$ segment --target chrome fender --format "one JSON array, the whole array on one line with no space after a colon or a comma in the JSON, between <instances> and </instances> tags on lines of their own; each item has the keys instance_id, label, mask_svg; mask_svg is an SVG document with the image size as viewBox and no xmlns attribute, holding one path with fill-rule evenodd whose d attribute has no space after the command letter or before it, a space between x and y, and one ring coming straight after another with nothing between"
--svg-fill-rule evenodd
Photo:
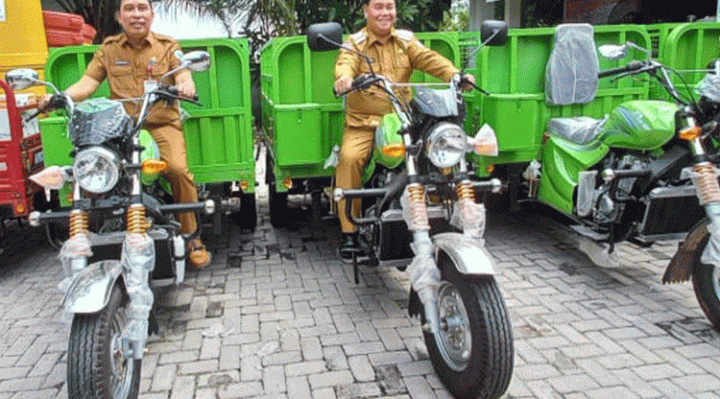
<instances>
[{"instance_id":1,"label":"chrome fender","mask_svg":"<svg viewBox=\"0 0 720 399\"><path fill-rule=\"evenodd\" d=\"M94 313L103 309L108 303L113 287L122 271L122 267L119 260L105 260L98 262L92 263L79 272L74 278L65 296L63 304L65 312L76 313Z\"/></svg>"},{"instance_id":2,"label":"chrome fender","mask_svg":"<svg viewBox=\"0 0 720 399\"><path fill-rule=\"evenodd\" d=\"M681 283L690 280L695 265L699 263L701 255L700 248L703 243L706 242L710 235L708 228L711 222L709 218L704 218L694 226L684 241L679 246L677 251L672 258L664 274L662 281L664 284L671 283Z\"/></svg>"},{"instance_id":3,"label":"chrome fender","mask_svg":"<svg viewBox=\"0 0 720 399\"><path fill-rule=\"evenodd\" d=\"M435 257L437 258L440 251L445 252L451 259L459 272L466 275L494 275L495 273L492 258L480 241L468 237L462 234L453 232L447 232L434 235L432 239L435 246Z\"/></svg>"}]
</instances>

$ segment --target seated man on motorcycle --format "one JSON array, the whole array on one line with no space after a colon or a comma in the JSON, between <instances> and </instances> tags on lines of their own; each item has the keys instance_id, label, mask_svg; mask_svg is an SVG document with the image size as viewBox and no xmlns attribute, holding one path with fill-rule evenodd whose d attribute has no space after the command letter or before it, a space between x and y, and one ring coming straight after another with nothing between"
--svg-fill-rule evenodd
<instances>
[{"instance_id":1,"label":"seated man on motorcycle","mask_svg":"<svg viewBox=\"0 0 720 399\"><path fill-rule=\"evenodd\" d=\"M363 29L349 37L343 45L373 58L372 70L396 83L407 83L414 69L419 69L445 81L449 81L453 75L460 72L452 62L420 43L410 31L395 29L396 13L395 0L365 0L363 6L366 25ZM373 87L367 90L351 92L347 97L345 123L340 154L335 176L336 186L343 189L355 189L361 186L362 169L370 156L373 148L374 132L383 115L393 112L391 103L379 89ZM336 62L334 89L336 93L344 92L350 88L354 79L363 74L370 72L370 67L357 53L341 49ZM340 222L343 235L339 253L343 259L351 259L353 252L363 253L358 240L357 226L348 219L344 211L345 205L344 200L340 200L338 204ZM395 89L407 102L411 95L409 88ZM356 199L352 204L352 213L356 218L360 212L360 201ZM474 83L473 75L465 75L466 79Z\"/></svg>"},{"instance_id":2,"label":"seated man on motorcycle","mask_svg":"<svg viewBox=\"0 0 720 399\"><path fill-rule=\"evenodd\" d=\"M143 97L145 80L157 80L165 73L177 67L180 63L174 52L181 49L173 38L149 31L155 14L149 0L117 0L116 18L124 31L120 34L106 38L90 63L82 78L65 91L76 103L84 100L95 92L106 77L113 99ZM175 202L197 202L197 189L187 165L185 140L180 120L179 105L173 104L157 103L150 112L145 127L157 143L162 159L168 163L167 175L171 183ZM197 268L205 267L210 263L211 257L199 237L188 242L190 264ZM195 86L189 70L181 70L169 79L177 86L179 96L191 98L195 95ZM197 222L193 213L178 214L182 234L190 234L196 230ZM139 104L124 102L127 111L130 116L139 114ZM40 106L44 107L50 99L49 95L41 99Z\"/></svg>"}]
</instances>

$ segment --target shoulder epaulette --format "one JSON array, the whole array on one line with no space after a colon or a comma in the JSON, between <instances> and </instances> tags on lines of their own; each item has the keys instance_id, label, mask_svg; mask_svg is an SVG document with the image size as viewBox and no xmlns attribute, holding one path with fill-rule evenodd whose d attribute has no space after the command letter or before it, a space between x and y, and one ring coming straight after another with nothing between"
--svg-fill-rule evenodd
<instances>
[{"instance_id":1,"label":"shoulder epaulette","mask_svg":"<svg viewBox=\"0 0 720 399\"><path fill-rule=\"evenodd\" d=\"M167 35L156 33L154 33L157 39L157 40L166 41L171 41L176 40L172 37Z\"/></svg>"},{"instance_id":2,"label":"shoulder epaulette","mask_svg":"<svg viewBox=\"0 0 720 399\"><path fill-rule=\"evenodd\" d=\"M114 35L106 37L103 41L103 44L119 41L123 35L122 33L120 34Z\"/></svg>"},{"instance_id":3,"label":"shoulder epaulette","mask_svg":"<svg viewBox=\"0 0 720 399\"><path fill-rule=\"evenodd\" d=\"M412 41L414 37L414 35L412 31L403 29L399 29L395 31L398 38L399 38L406 41Z\"/></svg>"},{"instance_id":4,"label":"shoulder epaulette","mask_svg":"<svg viewBox=\"0 0 720 399\"><path fill-rule=\"evenodd\" d=\"M361 30L351 35L352 40L357 44L362 44L368 37L367 33L363 30Z\"/></svg>"}]
</instances>

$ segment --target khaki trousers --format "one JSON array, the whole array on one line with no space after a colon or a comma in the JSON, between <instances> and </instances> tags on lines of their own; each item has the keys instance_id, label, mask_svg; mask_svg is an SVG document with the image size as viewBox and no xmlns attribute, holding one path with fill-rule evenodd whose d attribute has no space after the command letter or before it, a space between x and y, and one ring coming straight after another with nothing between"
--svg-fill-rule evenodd
<instances>
[{"instance_id":1,"label":"khaki trousers","mask_svg":"<svg viewBox=\"0 0 720 399\"><path fill-rule=\"evenodd\" d=\"M191 202L196 202L198 199L196 185L187 165L185 140L183 132L179 123L174 123L163 125L146 125L146 128L157 143L160 153L161 159L168 163L168 168L165 174L171 184L174 198L176 203ZM194 213L190 212L175 215L181 224L181 233L186 234L190 234L196 230L197 225Z\"/></svg>"},{"instance_id":2,"label":"khaki trousers","mask_svg":"<svg viewBox=\"0 0 720 399\"><path fill-rule=\"evenodd\" d=\"M335 178L336 182L336 187L344 189L356 189L361 187L362 170L372 153L374 145L374 128L358 128L346 126L344 131L338 164L336 170ZM343 233L353 233L357 231L357 226L348 219L345 212L345 200L338 201L338 213ZM357 218L360 213L361 200L355 199L352 203L352 215Z\"/></svg>"}]
</instances>

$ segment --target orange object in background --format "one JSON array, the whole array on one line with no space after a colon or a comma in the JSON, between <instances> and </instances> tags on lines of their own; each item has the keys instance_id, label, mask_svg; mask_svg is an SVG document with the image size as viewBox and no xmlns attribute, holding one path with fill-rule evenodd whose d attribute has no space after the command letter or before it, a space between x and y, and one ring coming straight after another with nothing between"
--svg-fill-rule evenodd
<instances>
[{"instance_id":1,"label":"orange object in background","mask_svg":"<svg viewBox=\"0 0 720 399\"><path fill-rule=\"evenodd\" d=\"M85 23L83 17L75 14L52 11L43 11L43 16L48 47L59 47L86 44L91 44L96 34L96 30L90 25Z\"/></svg>"}]
</instances>

